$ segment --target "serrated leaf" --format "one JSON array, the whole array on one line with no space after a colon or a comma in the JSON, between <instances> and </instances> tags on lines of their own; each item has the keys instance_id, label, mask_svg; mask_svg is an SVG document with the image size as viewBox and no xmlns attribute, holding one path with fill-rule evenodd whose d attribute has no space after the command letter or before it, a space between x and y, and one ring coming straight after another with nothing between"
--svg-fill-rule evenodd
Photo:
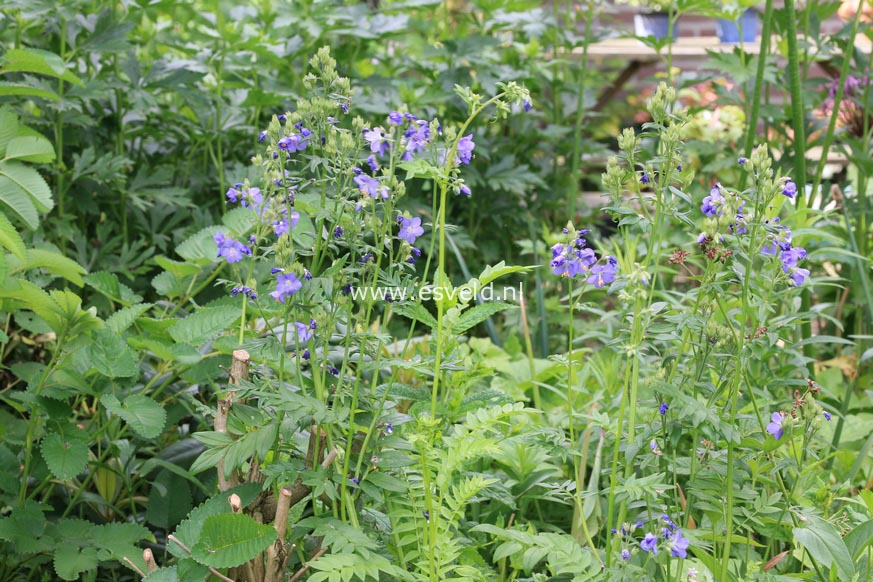
<instances>
[{"instance_id":1,"label":"serrated leaf","mask_svg":"<svg viewBox=\"0 0 873 582\"><path fill-rule=\"evenodd\" d=\"M102 375L112 378L132 377L138 374L139 369L132 351L122 338L107 329L103 329L94 334L94 341L89 347L90 364Z\"/></svg>"},{"instance_id":2,"label":"serrated leaf","mask_svg":"<svg viewBox=\"0 0 873 582\"><path fill-rule=\"evenodd\" d=\"M67 438L58 433L51 433L44 438L41 445L41 452L47 466L54 476L63 481L71 480L84 470L88 462L89 447L83 442L77 439Z\"/></svg>"},{"instance_id":3,"label":"serrated leaf","mask_svg":"<svg viewBox=\"0 0 873 582\"><path fill-rule=\"evenodd\" d=\"M453 333L458 334L462 334L468 330L489 318L491 316L501 311L515 307L514 305L500 302L487 302L476 306L467 310L460 316L456 325L454 326Z\"/></svg>"},{"instance_id":4,"label":"serrated leaf","mask_svg":"<svg viewBox=\"0 0 873 582\"><path fill-rule=\"evenodd\" d=\"M419 303L405 303L391 306L393 311L411 320L420 322L427 326L433 330L437 328L437 321L427 310L424 306Z\"/></svg>"},{"instance_id":5,"label":"serrated leaf","mask_svg":"<svg viewBox=\"0 0 873 582\"><path fill-rule=\"evenodd\" d=\"M406 492L408 488L406 483L396 477L380 472L370 472L364 480L371 483L380 489L400 493Z\"/></svg>"},{"instance_id":6,"label":"serrated leaf","mask_svg":"<svg viewBox=\"0 0 873 582\"><path fill-rule=\"evenodd\" d=\"M229 513L210 517L204 522L200 538L192 549L192 556L199 562L212 567L221 568L238 566L252 559L272 544L277 538L276 530L270 525L257 523L250 517L244 514Z\"/></svg>"},{"instance_id":7,"label":"serrated leaf","mask_svg":"<svg viewBox=\"0 0 873 582\"><path fill-rule=\"evenodd\" d=\"M32 86L24 83L0 81L0 97L7 96L28 96L39 97L55 101L59 101L60 97L53 91L42 88Z\"/></svg>"},{"instance_id":8,"label":"serrated leaf","mask_svg":"<svg viewBox=\"0 0 873 582\"><path fill-rule=\"evenodd\" d=\"M82 277L86 272L84 268L74 261L57 252L44 249L31 249L26 250L24 260L16 260L15 263L10 263L10 274L15 274L33 269L41 268L54 275L59 276L78 286L82 286L84 282Z\"/></svg>"},{"instance_id":9,"label":"serrated leaf","mask_svg":"<svg viewBox=\"0 0 873 582\"><path fill-rule=\"evenodd\" d=\"M199 266L188 263L173 260L163 255L154 257L155 263L178 278L182 278L186 276L198 274L202 269Z\"/></svg>"},{"instance_id":10,"label":"serrated leaf","mask_svg":"<svg viewBox=\"0 0 873 582\"><path fill-rule=\"evenodd\" d=\"M177 566L173 565L174 566L164 567L159 569L147 575L141 582L179 582L177 570Z\"/></svg>"},{"instance_id":11,"label":"serrated leaf","mask_svg":"<svg viewBox=\"0 0 873 582\"><path fill-rule=\"evenodd\" d=\"M211 262L217 260L218 248L212 236L221 229L218 227L208 227L196 233L177 246L176 251L182 258L191 261L198 261L202 263ZM223 233L227 236L227 232Z\"/></svg>"},{"instance_id":12,"label":"serrated leaf","mask_svg":"<svg viewBox=\"0 0 873 582\"><path fill-rule=\"evenodd\" d=\"M20 259L24 259L26 250L23 240L18 232L9 220L4 213L0 212L0 244L8 250L15 256Z\"/></svg>"},{"instance_id":13,"label":"serrated leaf","mask_svg":"<svg viewBox=\"0 0 873 582\"><path fill-rule=\"evenodd\" d=\"M113 315L106 319L106 328L116 334L120 334L125 331L141 316L154 305L150 303L143 303L123 308L115 312Z\"/></svg>"},{"instance_id":14,"label":"serrated leaf","mask_svg":"<svg viewBox=\"0 0 873 582\"><path fill-rule=\"evenodd\" d=\"M54 204L49 187L44 178L35 169L15 161L0 161L0 176L4 176L10 180L28 195L30 196L35 207L41 212L47 213L53 208ZM12 140L9 145L10 147L15 140Z\"/></svg>"},{"instance_id":15,"label":"serrated leaf","mask_svg":"<svg viewBox=\"0 0 873 582\"><path fill-rule=\"evenodd\" d=\"M36 208L28 195L14 182L4 175L0 175L0 202L4 203L29 229L34 230L39 226L39 217Z\"/></svg>"},{"instance_id":16,"label":"serrated leaf","mask_svg":"<svg viewBox=\"0 0 873 582\"><path fill-rule=\"evenodd\" d=\"M123 405L114 395L106 395L101 398L101 402L110 413L118 415L128 423L134 431L142 437L149 439L158 437L163 431L166 421L166 411L159 403L141 394L131 394L125 399Z\"/></svg>"},{"instance_id":17,"label":"serrated leaf","mask_svg":"<svg viewBox=\"0 0 873 582\"><path fill-rule=\"evenodd\" d=\"M201 345L228 329L241 316L241 307L228 305L224 306L208 307L199 310L193 314L175 324L169 331L174 340L181 343L186 343L196 346Z\"/></svg>"},{"instance_id":18,"label":"serrated leaf","mask_svg":"<svg viewBox=\"0 0 873 582\"><path fill-rule=\"evenodd\" d=\"M47 163L52 161L55 157L54 149L51 143L43 137L31 136L20 136L12 139L7 145L5 156L5 160L10 160L14 159L22 161L37 163Z\"/></svg>"},{"instance_id":19,"label":"serrated leaf","mask_svg":"<svg viewBox=\"0 0 873 582\"><path fill-rule=\"evenodd\" d=\"M75 544L66 544L62 543L56 548L54 556L54 565L55 571L60 578L67 581L74 581L79 580L80 575L85 572L96 568L99 562L97 554L97 549L92 547L80 547Z\"/></svg>"},{"instance_id":20,"label":"serrated leaf","mask_svg":"<svg viewBox=\"0 0 873 582\"><path fill-rule=\"evenodd\" d=\"M48 51L29 48L7 50L3 56L2 68L0 68L0 73L17 72L35 73L61 79L81 87L85 85L67 68L63 60L57 55Z\"/></svg>"},{"instance_id":21,"label":"serrated leaf","mask_svg":"<svg viewBox=\"0 0 873 582\"><path fill-rule=\"evenodd\" d=\"M83 278L86 283L100 293L115 302L123 305L127 305L141 301L142 297L136 294L128 287L119 281L117 274L104 271L91 273Z\"/></svg>"},{"instance_id":22,"label":"serrated leaf","mask_svg":"<svg viewBox=\"0 0 873 582\"><path fill-rule=\"evenodd\" d=\"M175 531L174 536L188 547L194 545L200 537L204 522L211 516L229 513L231 509L228 500L229 495L236 493L240 497L242 506L247 507L261 491L261 483L246 483L230 489L213 497L194 509ZM183 558L188 555L175 544L168 544L168 548L172 554L178 558Z\"/></svg>"}]
</instances>

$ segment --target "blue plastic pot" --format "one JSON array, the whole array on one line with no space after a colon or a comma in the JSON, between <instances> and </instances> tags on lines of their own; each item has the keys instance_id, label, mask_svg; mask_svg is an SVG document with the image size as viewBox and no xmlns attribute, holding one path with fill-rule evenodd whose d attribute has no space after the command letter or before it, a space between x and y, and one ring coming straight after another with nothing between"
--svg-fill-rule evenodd
<instances>
[{"instance_id":1,"label":"blue plastic pot","mask_svg":"<svg viewBox=\"0 0 873 582\"><path fill-rule=\"evenodd\" d=\"M668 37L669 33L669 17L667 13L641 13L634 16L635 36L652 36L659 40ZM673 38L675 39L678 34L678 22L673 27Z\"/></svg>"},{"instance_id":2,"label":"blue plastic pot","mask_svg":"<svg viewBox=\"0 0 873 582\"><path fill-rule=\"evenodd\" d=\"M718 19L716 28L719 39L723 43L740 43L739 21L732 21L724 19ZM759 17L758 12L752 9L747 9L741 17L742 24L743 42L753 42L757 39L758 31Z\"/></svg>"}]
</instances>

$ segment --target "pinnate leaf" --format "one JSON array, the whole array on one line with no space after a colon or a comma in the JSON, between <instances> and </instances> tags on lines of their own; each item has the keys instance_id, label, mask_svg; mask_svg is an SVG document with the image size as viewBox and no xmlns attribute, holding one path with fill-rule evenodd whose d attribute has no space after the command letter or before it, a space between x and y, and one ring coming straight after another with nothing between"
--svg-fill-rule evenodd
<instances>
[{"instance_id":1,"label":"pinnate leaf","mask_svg":"<svg viewBox=\"0 0 873 582\"><path fill-rule=\"evenodd\" d=\"M192 556L198 561L206 565L219 568L238 566L252 559L272 544L277 538L277 533L271 525L259 524L245 514L228 513L209 517L204 523L199 540L192 549Z\"/></svg>"}]
</instances>

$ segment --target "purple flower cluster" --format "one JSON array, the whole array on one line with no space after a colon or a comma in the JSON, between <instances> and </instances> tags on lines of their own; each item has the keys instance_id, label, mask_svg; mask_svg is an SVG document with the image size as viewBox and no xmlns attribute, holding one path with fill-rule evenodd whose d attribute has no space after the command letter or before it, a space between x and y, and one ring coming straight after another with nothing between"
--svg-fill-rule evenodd
<instances>
[{"instance_id":1,"label":"purple flower cluster","mask_svg":"<svg viewBox=\"0 0 873 582\"><path fill-rule=\"evenodd\" d=\"M242 294L249 298L253 300L257 299L257 294L251 287L245 286L238 286L231 289L231 295L236 296Z\"/></svg>"},{"instance_id":2,"label":"purple flower cluster","mask_svg":"<svg viewBox=\"0 0 873 582\"><path fill-rule=\"evenodd\" d=\"M309 144L309 138L312 134L311 130L304 128L301 122L298 122L295 126L299 133L293 133L288 136L282 137L278 142L278 147L289 154L304 151Z\"/></svg>"},{"instance_id":3,"label":"purple flower cluster","mask_svg":"<svg viewBox=\"0 0 873 582\"><path fill-rule=\"evenodd\" d=\"M718 182L711 190L709 196L705 197L701 206L701 211L707 216L712 217L721 216L726 201L721 191L722 186Z\"/></svg>"},{"instance_id":4,"label":"purple flower cluster","mask_svg":"<svg viewBox=\"0 0 873 582\"><path fill-rule=\"evenodd\" d=\"M291 229L295 228L299 221L301 215L296 211L292 211L290 215L290 226L289 221L283 218L273 223L274 232L277 237L280 237L284 234L288 233Z\"/></svg>"},{"instance_id":5,"label":"purple flower cluster","mask_svg":"<svg viewBox=\"0 0 873 582\"><path fill-rule=\"evenodd\" d=\"M582 273L588 273L587 283L592 284L597 288L601 288L615 280L618 264L614 257L606 257L605 264L598 264L596 255L592 249L586 247L587 242L584 236L590 231L586 230L578 230L572 243L567 244L557 243L552 248L552 258L550 266L554 275L573 278ZM570 232L565 229L566 234Z\"/></svg>"},{"instance_id":6,"label":"purple flower cluster","mask_svg":"<svg viewBox=\"0 0 873 582\"><path fill-rule=\"evenodd\" d=\"M237 183L226 192L226 196L229 202L235 203L239 201L244 208L258 209L264 203L263 195L260 189L256 187L248 188L241 183Z\"/></svg>"},{"instance_id":7,"label":"purple flower cluster","mask_svg":"<svg viewBox=\"0 0 873 582\"><path fill-rule=\"evenodd\" d=\"M354 182L358 187L361 193L365 194L375 199L381 198L386 200L390 197L390 193L387 187L383 186L378 179L369 176L365 174L361 173L354 178Z\"/></svg>"},{"instance_id":8,"label":"purple flower cluster","mask_svg":"<svg viewBox=\"0 0 873 582\"><path fill-rule=\"evenodd\" d=\"M295 294L302 288L302 283L293 272L287 275L283 274L278 275L276 281L276 289L271 293L271 297L284 304L286 298Z\"/></svg>"},{"instance_id":9,"label":"purple flower cluster","mask_svg":"<svg viewBox=\"0 0 873 582\"><path fill-rule=\"evenodd\" d=\"M428 121L417 119L414 115L407 113L404 117L410 122L404 134L401 142L404 152L400 159L404 161L410 161L414 159L415 154L425 150L431 139L431 133Z\"/></svg>"},{"instance_id":10,"label":"purple flower cluster","mask_svg":"<svg viewBox=\"0 0 873 582\"><path fill-rule=\"evenodd\" d=\"M665 545L671 552L672 557L684 559L687 557L687 550L690 545L689 540L683 536L681 529L676 524L667 514L661 516L661 520L667 525L662 530ZM640 543L640 546L643 551L657 555L658 549L659 538L655 533L648 532Z\"/></svg>"},{"instance_id":11,"label":"purple flower cluster","mask_svg":"<svg viewBox=\"0 0 873 582\"><path fill-rule=\"evenodd\" d=\"M218 252L217 257L224 257L228 263L236 263L241 261L243 256L252 254L251 249L246 245L229 237L225 237L221 231L217 231L213 237L215 242L218 247Z\"/></svg>"},{"instance_id":12,"label":"purple flower cluster","mask_svg":"<svg viewBox=\"0 0 873 582\"><path fill-rule=\"evenodd\" d=\"M803 247L792 247L787 250L783 250L781 255L782 269L788 276L794 286L799 286L803 284L810 273L808 269L798 267L798 262L808 257L806 251Z\"/></svg>"}]
</instances>

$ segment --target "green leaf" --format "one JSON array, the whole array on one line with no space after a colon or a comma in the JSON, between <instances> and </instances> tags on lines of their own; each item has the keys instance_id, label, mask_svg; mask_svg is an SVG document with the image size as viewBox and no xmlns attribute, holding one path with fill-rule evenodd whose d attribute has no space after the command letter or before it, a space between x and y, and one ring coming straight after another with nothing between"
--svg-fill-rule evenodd
<instances>
[{"instance_id":1,"label":"green leaf","mask_svg":"<svg viewBox=\"0 0 873 582\"><path fill-rule=\"evenodd\" d=\"M170 334L177 342L190 344L196 346L205 343L229 328L241 316L241 308L237 305L228 306L206 307L181 320L169 330Z\"/></svg>"},{"instance_id":2,"label":"green leaf","mask_svg":"<svg viewBox=\"0 0 873 582\"><path fill-rule=\"evenodd\" d=\"M255 557L271 545L277 538L276 530L270 525L256 523L251 517L244 514L229 513L210 517L204 522L200 538L192 549L192 556L198 561L208 566L221 568L241 565Z\"/></svg>"},{"instance_id":3,"label":"green leaf","mask_svg":"<svg viewBox=\"0 0 873 582\"><path fill-rule=\"evenodd\" d=\"M487 302L482 304L474 306L466 311L459 317L458 321L453 330L454 334L462 334L468 330L489 318L491 316L501 311L515 307L514 305L500 302Z\"/></svg>"},{"instance_id":4,"label":"green leaf","mask_svg":"<svg viewBox=\"0 0 873 582\"><path fill-rule=\"evenodd\" d=\"M146 514L147 521L155 526L168 531L176 527L186 516L192 508L192 495L186 479L166 470L162 470L152 482Z\"/></svg>"},{"instance_id":5,"label":"green leaf","mask_svg":"<svg viewBox=\"0 0 873 582\"><path fill-rule=\"evenodd\" d=\"M15 256L20 259L24 259L26 250L23 240L18 232L9 220L4 213L0 212L0 244L8 250Z\"/></svg>"},{"instance_id":6,"label":"green leaf","mask_svg":"<svg viewBox=\"0 0 873 582\"><path fill-rule=\"evenodd\" d=\"M42 88L34 87L24 83L10 82L2 81L0 84L0 97L7 96L28 96L39 97L55 101L59 101L60 97L53 91Z\"/></svg>"},{"instance_id":7,"label":"green leaf","mask_svg":"<svg viewBox=\"0 0 873 582\"><path fill-rule=\"evenodd\" d=\"M127 330L135 321L154 305L150 303L143 303L123 308L117 311L105 321L106 327L115 334L120 334Z\"/></svg>"},{"instance_id":8,"label":"green leaf","mask_svg":"<svg viewBox=\"0 0 873 582\"><path fill-rule=\"evenodd\" d=\"M57 548L54 555L54 565L55 571L60 578L67 581L74 581L79 580L80 575L87 571L95 569L98 565L97 549L92 547L80 547L73 543L60 543Z\"/></svg>"},{"instance_id":9,"label":"green leaf","mask_svg":"<svg viewBox=\"0 0 873 582\"><path fill-rule=\"evenodd\" d=\"M122 338L107 329L103 329L94 334L94 341L89 347L90 364L101 374L111 378L131 377L139 374L139 369L132 351Z\"/></svg>"},{"instance_id":10,"label":"green leaf","mask_svg":"<svg viewBox=\"0 0 873 582\"><path fill-rule=\"evenodd\" d=\"M51 433L44 438L41 445L41 452L47 466L54 476L63 481L71 480L84 470L88 462L89 447L79 439L67 438L58 433Z\"/></svg>"},{"instance_id":11,"label":"green leaf","mask_svg":"<svg viewBox=\"0 0 873 582\"><path fill-rule=\"evenodd\" d=\"M10 210L22 220L29 229L34 230L39 226L39 217L36 208L27 195L16 183L4 175L0 175L0 201L8 206Z\"/></svg>"},{"instance_id":12,"label":"green leaf","mask_svg":"<svg viewBox=\"0 0 873 582\"><path fill-rule=\"evenodd\" d=\"M81 87L85 85L70 71L62 59L56 54L42 50L25 48L23 49L12 49L5 52L0 70L0 74L15 72L35 73L60 79Z\"/></svg>"},{"instance_id":13,"label":"green leaf","mask_svg":"<svg viewBox=\"0 0 873 582\"><path fill-rule=\"evenodd\" d=\"M408 303L404 304L398 304L391 307L393 311L413 321L417 321L423 323L431 329L435 330L437 326L437 321L427 310L424 306L419 303Z\"/></svg>"},{"instance_id":14,"label":"green leaf","mask_svg":"<svg viewBox=\"0 0 873 582\"><path fill-rule=\"evenodd\" d=\"M200 537L204 523L210 516L229 513L231 509L228 500L229 495L236 493L241 498L241 504L244 508L249 505L261 491L261 483L245 483L218 494L194 509L175 531L175 537L188 547L194 545ZM188 555L175 544L168 544L169 551L178 558L183 558Z\"/></svg>"},{"instance_id":15,"label":"green leaf","mask_svg":"<svg viewBox=\"0 0 873 582\"><path fill-rule=\"evenodd\" d=\"M82 277L86 272L84 268L74 261L57 252L44 249L31 249L26 250L24 260L18 260L10 263L10 274L15 274L38 268L44 269L54 275L59 276L78 286L85 285Z\"/></svg>"},{"instance_id":16,"label":"green leaf","mask_svg":"<svg viewBox=\"0 0 873 582\"><path fill-rule=\"evenodd\" d=\"M796 541L809 552L813 559L826 569L830 569L832 564L836 565L840 580L852 580L855 571L853 560L845 543L834 526L828 522L817 518L810 518L806 526L793 529L793 534Z\"/></svg>"},{"instance_id":17,"label":"green leaf","mask_svg":"<svg viewBox=\"0 0 873 582\"><path fill-rule=\"evenodd\" d=\"M5 154L5 160L17 159L18 160L36 163L47 163L52 161L55 157L54 149L51 143L43 137L39 136L20 136L13 139L7 144L7 148Z\"/></svg>"},{"instance_id":18,"label":"green leaf","mask_svg":"<svg viewBox=\"0 0 873 582\"><path fill-rule=\"evenodd\" d=\"M406 483L397 478L382 472L371 472L366 477L365 481L369 482L381 489L394 492L402 493L406 492L408 488Z\"/></svg>"},{"instance_id":19,"label":"green leaf","mask_svg":"<svg viewBox=\"0 0 873 582\"><path fill-rule=\"evenodd\" d=\"M181 257L187 260L204 263L212 262L217 260L218 249L213 238L216 232L222 229L218 227L208 227L196 233L177 246L176 251ZM224 230L225 237L231 235Z\"/></svg>"},{"instance_id":20,"label":"green leaf","mask_svg":"<svg viewBox=\"0 0 873 582\"><path fill-rule=\"evenodd\" d=\"M112 301L124 305L128 305L141 301L142 297L135 293L128 287L119 281L118 276L114 273L101 271L85 275L84 280L87 284Z\"/></svg>"},{"instance_id":21,"label":"green leaf","mask_svg":"<svg viewBox=\"0 0 873 582\"><path fill-rule=\"evenodd\" d=\"M845 536L843 539L853 559L857 559L861 553L873 540L873 519L859 525Z\"/></svg>"},{"instance_id":22,"label":"green leaf","mask_svg":"<svg viewBox=\"0 0 873 582\"><path fill-rule=\"evenodd\" d=\"M106 395L101 398L102 403L108 411L121 417L142 437L148 439L157 438L163 431L166 420L166 411L159 403L141 394L132 394L126 398L122 405L114 395Z\"/></svg>"},{"instance_id":23,"label":"green leaf","mask_svg":"<svg viewBox=\"0 0 873 582\"><path fill-rule=\"evenodd\" d=\"M0 161L0 176L4 176L30 196L35 207L41 212L45 213L51 211L54 205L49 187L43 177L33 168L26 166L16 161ZM11 146L15 139L9 145Z\"/></svg>"},{"instance_id":24,"label":"green leaf","mask_svg":"<svg viewBox=\"0 0 873 582\"><path fill-rule=\"evenodd\" d=\"M178 582L179 580L177 570L177 566L173 565L174 566L164 567L159 569L147 575L141 582Z\"/></svg>"}]
</instances>

